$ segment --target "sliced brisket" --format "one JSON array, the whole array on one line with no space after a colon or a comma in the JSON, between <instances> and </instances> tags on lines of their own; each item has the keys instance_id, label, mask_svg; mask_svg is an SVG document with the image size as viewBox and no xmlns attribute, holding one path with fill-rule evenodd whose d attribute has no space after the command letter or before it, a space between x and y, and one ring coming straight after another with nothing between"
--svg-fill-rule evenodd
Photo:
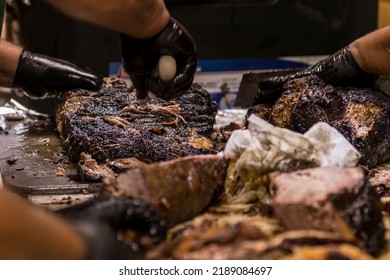
<instances>
[{"instance_id":1,"label":"sliced brisket","mask_svg":"<svg viewBox=\"0 0 390 280\"><path fill-rule=\"evenodd\" d=\"M274 212L288 230L315 229L335 233L345 240L355 241L371 254L376 255L383 249L384 239L384 229L379 198L373 187L368 184L362 169L356 168L329 167L308 169L279 175L272 179L276 193L273 202Z\"/></svg>"}]
</instances>

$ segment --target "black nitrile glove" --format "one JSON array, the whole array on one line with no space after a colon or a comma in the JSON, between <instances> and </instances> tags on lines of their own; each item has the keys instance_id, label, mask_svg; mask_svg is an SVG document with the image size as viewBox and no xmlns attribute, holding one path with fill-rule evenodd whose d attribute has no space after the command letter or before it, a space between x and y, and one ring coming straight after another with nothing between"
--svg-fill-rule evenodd
<instances>
[{"instance_id":1,"label":"black nitrile glove","mask_svg":"<svg viewBox=\"0 0 390 280\"><path fill-rule=\"evenodd\" d=\"M278 98L283 91L283 85L290 80L314 74L318 76L325 81L325 82L334 86L355 86L353 87L373 86L377 75L366 73L358 66L354 59L348 46L310 67L292 74L274 77L261 81L258 85L258 100L274 100Z\"/></svg>"},{"instance_id":2,"label":"black nitrile glove","mask_svg":"<svg viewBox=\"0 0 390 280\"><path fill-rule=\"evenodd\" d=\"M79 88L96 91L99 90L103 82L102 78L95 74L67 61L57 59L42 55L30 53L29 51L23 50L20 56L13 84L13 88L21 90L28 96L32 98L42 98L46 97L48 93L55 93Z\"/></svg>"},{"instance_id":3,"label":"black nitrile glove","mask_svg":"<svg viewBox=\"0 0 390 280\"><path fill-rule=\"evenodd\" d=\"M121 230L132 229L146 234L153 238L154 242L159 242L165 233L164 222L158 214L155 209L140 200L129 197L117 198L112 197L108 198L101 198L56 211L66 220L87 240L88 251L86 259L122 259L131 258L128 253L117 238L117 233Z\"/></svg>"},{"instance_id":4,"label":"black nitrile glove","mask_svg":"<svg viewBox=\"0 0 390 280\"><path fill-rule=\"evenodd\" d=\"M192 84L197 62L196 46L194 40L185 28L178 22L175 19L171 18L168 24L160 33L153 37L145 39L137 39L121 34L121 46L123 65L137 91L138 98L146 98L149 90L157 96L166 100L179 96L187 91ZM172 80L164 81L159 78L155 73L160 57L165 55L171 56L176 60L177 68L176 74Z\"/></svg>"}]
</instances>

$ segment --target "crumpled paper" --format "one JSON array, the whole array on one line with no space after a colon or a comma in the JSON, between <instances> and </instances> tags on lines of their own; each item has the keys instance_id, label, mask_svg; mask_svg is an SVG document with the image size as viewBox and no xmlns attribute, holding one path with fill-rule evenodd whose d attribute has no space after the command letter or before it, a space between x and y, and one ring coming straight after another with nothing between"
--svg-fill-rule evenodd
<instances>
[{"instance_id":1,"label":"crumpled paper","mask_svg":"<svg viewBox=\"0 0 390 280\"><path fill-rule=\"evenodd\" d=\"M225 185L230 193L234 192L237 188L235 185L239 180L248 184L257 181L260 177L272 172L286 172L299 169L314 167L337 166L344 166L349 167L356 166L361 156L359 152L350 144L348 140L335 129L325 122L319 122L312 127L305 134L301 134L288 129L277 127L252 114L248 119L249 125L247 130L237 130L232 133L224 149L224 156L231 159L233 166L230 166L228 177Z\"/></svg>"}]
</instances>

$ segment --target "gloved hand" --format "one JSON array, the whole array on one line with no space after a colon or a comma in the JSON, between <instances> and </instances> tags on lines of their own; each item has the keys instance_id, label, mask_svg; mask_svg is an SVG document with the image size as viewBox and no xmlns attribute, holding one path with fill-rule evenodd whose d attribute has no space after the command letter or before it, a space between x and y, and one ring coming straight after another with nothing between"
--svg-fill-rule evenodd
<instances>
[{"instance_id":1,"label":"gloved hand","mask_svg":"<svg viewBox=\"0 0 390 280\"><path fill-rule=\"evenodd\" d=\"M347 46L330 56L312 66L305 69L289 75L279 76L263 80L258 85L258 91L257 100L274 100L278 98L283 91L283 85L290 80L314 74L322 78L325 82L334 86L355 86L353 87L373 86L377 75L367 73L361 69L355 61L349 48L349 46Z\"/></svg>"},{"instance_id":2,"label":"gloved hand","mask_svg":"<svg viewBox=\"0 0 390 280\"><path fill-rule=\"evenodd\" d=\"M145 39L139 39L133 38L121 33L121 47L123 63L124 67L137 91L138 98L146 98L149 90L159 97L168 100L178 96L186 92L190 87L193 81L197 62L196 46L194 40L185 28L178 22L175 19L171 18L168 24L160 33L153 37ZM172 56L176 61L177 68L176 74L172 80L165 81L160 79L155 73L160 57L165 55Z\"/></svg>"},{"instance_id":3,"label":"gloved hand","mask_svg":"<svg viewBox=\"0 0 390 280\"><path fill-rule=\"evenodd\" d=\"M13 88L20 89L29 97L37 99L46 97L48 93L59 92L79 88L96 91L99 90L103 82L102 78L95 74L71 63L66 61L57 59L42 55L31 53L27 50L23 50L20 57L14 79Z\"/></svg>"},{"instance_id":4,"label":"gloved hand","mask_svg":"<svg viewBox=\"0 0 390 280\"><path fill-rule=\"evenodd\" d=\"M112 197L108 198L101 198L56 211L66 220L84 237L87 242L88 253L85 259L125 259L129 257L125 249L116 237L119 230L131 229L139 231L148 235L156 242L160 241L165 233L164 222L155 210L155 209L140 200L131 197L117 198Z\"/></svg>"}]
</instances>

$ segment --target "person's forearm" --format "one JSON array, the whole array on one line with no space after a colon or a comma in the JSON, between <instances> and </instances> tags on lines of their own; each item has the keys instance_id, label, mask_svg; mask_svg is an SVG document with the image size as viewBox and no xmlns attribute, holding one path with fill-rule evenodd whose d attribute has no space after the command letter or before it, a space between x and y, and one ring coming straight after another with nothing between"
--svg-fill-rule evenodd
<instances>
[{"instance_id":1,"label":"person's forearm","mask_svg":"<svg viewBox=\"0 0 390 280\"><path fill-rule=\"evenodd\" d=\"M0 40L0 62L1 60L0 67L0 86L12 86L15 73L17 68L20 55L22 51L20 47L3 40Z\"/></svg>"},{"instance_id":2,"label":"person's forearm","mask_svg":"<svg viewBox=\"0 0 390 280\"><path fill-rule=\"evenodd\" d=\"M170 15L166 8L163 0L79 0L46 0L51 4L66 14L75 18L99 25L134 37L143 38L153 36L162 30L168 22Z\"/></svg>"},{"instance_id":3,"label":"person's forearm","mask_svg":"<svg viewBox=\"0 0 390 280\"><path fill-rule=\"evenodd\" d=\"M383 75L390 75L390 26L388 26L368 34L358 39L350 44L350 49L353 56L356 62L365 72L374 74Z\"/></svg>"},{"instance_id":4,"label":"person's forearm","mask_svg":"<svg viewBox=\"0 0 390 280\"><path fill-rule=\"evenodd\" d=\"M86 253L86 245L83 239L69 225L59 218L39 207L31 204L23 198L4 189L0 189L0 259L79 259L85 257Z\"/></svg>"}]
</instances>

